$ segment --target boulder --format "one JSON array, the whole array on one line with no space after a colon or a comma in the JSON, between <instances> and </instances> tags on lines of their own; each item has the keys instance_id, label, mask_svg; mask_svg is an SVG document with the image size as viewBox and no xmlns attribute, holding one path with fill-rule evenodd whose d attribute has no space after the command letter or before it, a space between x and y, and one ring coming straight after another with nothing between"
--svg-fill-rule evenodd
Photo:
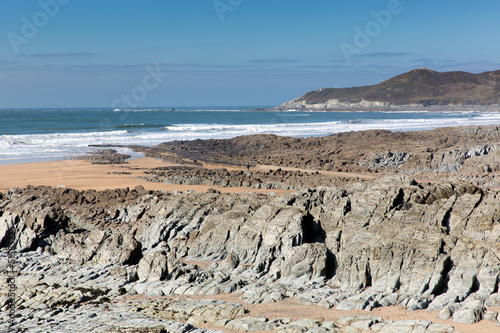
<instances>
[{"instance_id":1,"label":"boulder","mask_svg":"<svg viewBox=\"0 0 500 333\"><path fill-rule=\"evenodd\" d=\"M282 281L301 279L299 280L305 281L320 277L326 278L331 277L335 269L335 258L329 251L324 244L318 243L312 243L310 244L304 244L300 246L289 248L283 255L283 256L274 261L271 267L269 275L273 277L281 278Z\"/></svg>"},{"instance_id":2,"label":"boulder","mask_svg":"<svg viewBox=\"0 0 500 333\"><path fill-rule=\"evenodd\" d=\"M481 321L486 310L484 306L484 302L479 300L467 302L460 308L454 312L452 318L454 322L465 324L473 324Z\"/></svg>"},{"instance_id":3,"label":"boulder","mask_svg":"<svg viewBox=\"0 0 500 333\"><path fill-rule=\"evenodd\" d=\"M53 238L52 248L54 252L72 260L75 263L82 264L89 262L101 264L137 264L142 256L141 248L141 244L134 239L129 233L123 233L116 229L101 230L96 228L91 231L73 232L62 230Z\"/></svg>"},{"instance_id":4,"label":"boulder","mask_svg":"<svg viewBox=\"0 0 500 333\"><path fill-rule=\"evenodd\" d=\"M168 260L167 255L165 251L154 251L156 252L145 254L139 262L137 266L137 274L140 281L146 281L146 280L151 282L163 280L169 273L168 270Z\"/></svg>"}]
</instances>

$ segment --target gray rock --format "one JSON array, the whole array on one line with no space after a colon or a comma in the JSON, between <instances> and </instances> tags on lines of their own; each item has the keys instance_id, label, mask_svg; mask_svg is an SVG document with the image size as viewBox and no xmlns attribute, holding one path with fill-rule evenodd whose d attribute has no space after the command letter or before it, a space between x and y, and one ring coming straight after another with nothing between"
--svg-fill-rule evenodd
<instances>
[{"instance_id":1,"label":"gray rock","mask_svg":"<svg viewBox=\"0 0 500 333\"><path fill-rule=\"evenodd\" d=\"M428 321L418 320L405 320L407 321L386 322L381 325L374 325L371 331L378 333L409 333L416 332L414 333L420 332L424 333L428 331L428 330L432 325L432 323ZM445 328L443 327L441 332L446 332ZM435 327L432 329L436 329L439 327Z\"/></svg>"},{"instance_id":2,"label":"gray rock","mask_svg":"<svg viewBox=\"0 0 500 333\"><path fill-rule=\"evenodd\" d=\"M112 328L104 330L103 333L165 333L167 332L164 327L149 327L147 328Z\"/></svg>"},{"instance_id":3,"label":"gray rock","mask_svg":"<svg viewBox=\"0 0 500 333\"><path fill-rule=\"evenodd\" d=\"M442 320L447 320L451 318L456 310L460 308L460 305L456 303L454 304L452 304L448 305L442 309L439 313L439 318Z\"/></svg>"},{"instance_id":4,"label":"gray rock","mask_svg":"<svg viewBox=\"0 0 500 333\"><path fill-rule=\"evenodd\" d=\"M68 189L34 188L16 189L0 198L0 237L4 259L8 230L18 229L15 240L22 269L20 303L38 315L52 307L87 307L85 302L112 307L112 300L135 293L149 295L204 295L240 291L243 301L251 303L274 302L286 297L293 297L303 303L343 309L371 309L378 306L404 305L412 309L443 310L441 316L463 322L475 322L484 316L484 306L475 303L484 301L489 306L500 303L497 292L500 263L498 258L500 234L497 193L457 184L421 185L406 177L392 177L339 188L316 188L290 194L273 196L246 193L238 195L215 193L166 193L131 190L73 192ZM237 317L219 315L217 311L229 311L227 305L199 302L166 306L155 302L155 307L140 303L122 313L133 313L143 319L160 313L184 324L190 317L193 325L211 321L228 324ZM413 322L393 324L360 322L358 326L346 325L351 330L369 327L376 329L425 329L426 323ZM307 330L298 323L248 322L248 328L261 328ZM319 324L310 328L321 331L324 327ZM82 311L79 315L87 316L90 312Z\"/></svg>"},{"instance_id":5,"label":"gray rock","mask_svg":"<svg viewBox=\"0 0 500 333\"><path fill-rule=\"evenodd\" d=\"M107 230L102 230L95 228L89 232L77 233L73 233L65 231L60 231L54 239L52 247L55 252L65 257L69 258L76 263L82 264L89 261L93 263L110 264L133 264L139 261L141 254L141 245L130 234L111 229Z\"/></svg>"},{"instance_id":6,"label":"gray rock","mask_svg":"<svg viewBox=\"0 0 500 333\"><path fill-rule=\"evenodd\" d=\"M492 322L497 322L498 312L494 311L485 311L483 317L485 320L494 321Z\"/></svg>"},{"instance_id":7,"label":"gray rock","mask_svg":"<svg viewBox=\"0 0 500 333\"><path fill-rule=\"evenodd\" d=\"M361 297L353 297L342 301L337 305L336 309L339 310L347 310L364 309L369 305L370 301Z\"/></svg>"},{"instance_id":8,"label":"gray rock","mask_svg":"<svg viewBox=\"0 0 500 333\"><path fill-rule=\"evenodd\" d=\"M335 260L324 244L316 243L312 243L290 248L284 253L283 257L275 261L271 267L269 275L274 276L280 276L282 280L299 279L306 281L319 277L329 277L335 269Z\"/></svg>"},{"instance_id":9,"label":"gray rock","mask_svg":"<svg viewBox=\"0 0 500 333\"><path fill-rule=\"evenodd\" d=\"M474 301L468 302L459 309L454 312L452 318L454 322L465 324L473 324L478 322L482 319L484 314L486 310L482 301L478 300Z\"/></svg>"},{"instance_id":10,"label":"gray rock","mask_svg":"<svg viewBox=\"0 0 500 333\"><path fill-rule=\"evenodd\" d=\"M137 268L137 273L139 280L144 281L146 280L151 282L163 280L169 273L168 270L168 262L167 255L165 251L154 251L156 252L146 254L139 262Z\"/></svg>"}]
</instances>

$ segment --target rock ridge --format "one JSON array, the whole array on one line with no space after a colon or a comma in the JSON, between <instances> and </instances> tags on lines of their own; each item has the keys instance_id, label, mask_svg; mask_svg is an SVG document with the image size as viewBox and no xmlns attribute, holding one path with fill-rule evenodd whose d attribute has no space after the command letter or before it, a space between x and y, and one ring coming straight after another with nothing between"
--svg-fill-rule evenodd
<instances>
[{"instance_id":1,"label":"rock ridge","mask_svg":"<svg viewBox=\"0 0 500 333\"><path fill-rule=\"evenodd\" d=\"M169 159L178 153L185 160L208 161L238 165L243 169L247 164L277 166L283 168L310 169L311 173L301 175L296 171L283 171L279 174L258 174L254 169L255 177L243 177L235 172L227 173L220 171L201 171L203 168L185 169L171 169L162 171L175 182L206 182L210 184L224 183L224 179L229 179L250 184L265 183L282 183L287 185L326 186L342 186L356 178L354 177L325 177L311 174L316 170L358 174L394 175L403 173L418 179L425 179L437 181L464 182L493 187L500 187L500 170L498 166L500 159L500 127L495 125L487 126L454 127L414 132L392 132L384 130L375 130L341 133L323 137L302 138L282 137L274 135L253 135L224 140L203 140L168 142L152 147L134 148L150 157Z\"/></svg>"},{"instance_id":2,"label":"rock ridge","mask_svg":"<svg viewBox=\"0 0 500 333\"><path fill-rule=\"evenodd\" d=\"M498 207L498 193L470 185L419 183L405 176L395 176L371 182L353 184L340 187L320 187L277 196L249 193L234 195L219 193L170 193L146 191L142 188L101 191L79 191L61 188L39 187L14 188L0 198L0 247L14 246L23 261L23 290L18 301L20 306L44 309L56 305L68 310L77 303L85 307L100 300L104 303L121 296L212 295L239 292L243 301L251 304L276 302L288 298L328 308L370 310L377 307L399 305L411 310L426 309L437 311L459 323L480 321L486 314L487 307L500 306L498 287L500 272L500 211ZM0 304L6 304L3 295Z\"/></svg>"}]
</instances>

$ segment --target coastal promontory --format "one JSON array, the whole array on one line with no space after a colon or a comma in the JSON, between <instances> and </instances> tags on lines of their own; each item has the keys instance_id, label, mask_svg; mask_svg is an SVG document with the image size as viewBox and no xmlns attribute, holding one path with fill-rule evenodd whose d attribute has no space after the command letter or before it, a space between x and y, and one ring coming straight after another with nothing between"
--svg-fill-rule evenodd
<instances>
[{"instance_id":1,"label":"coastal promontory","mask_svg":"<svg viewBox=\"0 0 500 333\"><path fill-rule=\"evenodd\" d=\"M280 110L329 110L333 111L354 110L382 110L386 111L401 110L500 110L500 70L476 74L460 71L440 72L425 68L419 68L394 77L377 84L358 87L342 88L322 88L307 93L276 108Z\"/></svg>"}]
</instances>

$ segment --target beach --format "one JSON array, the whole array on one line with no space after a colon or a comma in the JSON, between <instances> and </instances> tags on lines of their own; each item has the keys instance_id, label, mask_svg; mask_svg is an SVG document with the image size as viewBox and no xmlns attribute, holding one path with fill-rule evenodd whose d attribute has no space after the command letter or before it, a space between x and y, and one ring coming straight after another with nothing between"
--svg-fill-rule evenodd
<instances>
[{"instance_id":1,"label":"beach","mask_svg":"<svg viewBox=\"0 0 500 333\"><path fill-rule=\"evenodd\" d=\"M43 333L500 333L500 55L494 41L500 28L500 2L402 1L344 1L290 2L241 0L117 2L41 0L37 1L0 1L2 42L0 70L0 333L22 332Z\"/></svg>"},{"instance_id":2,"label":"beach","mask_svg":"<svg viewBox=\"0 0 500 333\"><path fill-rule=\"evenodd\" d=\"M23 268L19 278L17 300L25 329L48 328L57 332L86 329L101 331L118 327L164 327L176 332L193 325L200 331L211 329L223 332L266 332L315 329L327 332L400 332L410 328L427 332L493 332L498 329L500 302L496 253L498 238L496 192L500 175L499 126L471 126L407 132L373 130L318 137L299 138L262 134L225 139L165 142L158 145L121 147L117 150L96 148L93 153L57 161L0 165L0 230L15 230L16 262ZM58 309L55 314L39 312L46 307ZM7 260L9 253L0 250L0 262ZM8 232L0 233L0 242L8 241ZM118 319L129 318L126 325Z\"/></svg>"},{"instance_id":3,"label":"beach","mask_svg":"<svg viewBox=\"0 0 500 333\"><path fill-rule=\"evenodd\" d=\"M206 192L210 187L226 193L234 193L248 191L253 191L263 193L275 192L277 194L290 192L279 190L259 190L242 187L235 188L229 187L225 188L218 186L186 185L151 182L138 177L144 176L143 172L155 168L171 166L177 165L152 158L136 158L123 165L103 165L93 164L89 161L71 160L18 164L0 165L0 192L5 192L14 187L41 186L64 187L79 190L86 190L93 189L99 191L108 189L125 188L133 188L137 186L143 186L146 190L167 191L193 191Z\"/></svg>"}]
</instances>

